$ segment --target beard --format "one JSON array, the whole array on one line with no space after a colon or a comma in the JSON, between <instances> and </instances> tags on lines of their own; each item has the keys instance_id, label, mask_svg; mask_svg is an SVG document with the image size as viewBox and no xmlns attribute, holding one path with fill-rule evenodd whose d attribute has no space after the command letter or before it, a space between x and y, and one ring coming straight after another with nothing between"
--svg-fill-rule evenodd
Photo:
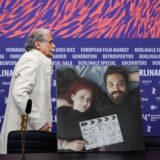
<instances>
[{"instance_id":1,"label":"beard","mask_svg":"<svg viewBox=\"0 0 160 160\"><path fill-rule=\"evenodd\" d=\"M126 97L128 93L128 91L125 92L120 90L114 91L110 93L109 92L107 89L107 94L113 103L114 102L116 104L121 104Z\"/></svg>"}]
</instances>

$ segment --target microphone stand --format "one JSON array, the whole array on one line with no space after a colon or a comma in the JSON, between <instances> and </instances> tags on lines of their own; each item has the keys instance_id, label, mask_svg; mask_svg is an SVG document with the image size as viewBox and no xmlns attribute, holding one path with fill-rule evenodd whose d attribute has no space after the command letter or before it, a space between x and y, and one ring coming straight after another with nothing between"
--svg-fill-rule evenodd
<instances>
[{"instance_id":1,"label":"microphone stand","mask_svg":"<svg viewBox=\"0 0 160 160\"><path fill-rule=\"evenodd\" d=\"M28 113L27 115L23 114L21 116L22 123L21 121L21 133L22 147L22 155L21 160L25 160L25 141L26 133L27 125L28 117Z\"/></svg>"},{"instance_id":2,"label":"microphone stand","mask_svg":"<svg viewBox=\"0 0 160 160\"><path fill-rule=\"evenodd\" d=\"M26 114L22 114L21 117L21 133L22 147L22 156L21 160L25 160L25 148L26 134L27 126L28 118L28 114L32 113L31 112L32 106L32 101L30 98L27 102L27 105L25 110Z\"/></svg>"}]
</instances>

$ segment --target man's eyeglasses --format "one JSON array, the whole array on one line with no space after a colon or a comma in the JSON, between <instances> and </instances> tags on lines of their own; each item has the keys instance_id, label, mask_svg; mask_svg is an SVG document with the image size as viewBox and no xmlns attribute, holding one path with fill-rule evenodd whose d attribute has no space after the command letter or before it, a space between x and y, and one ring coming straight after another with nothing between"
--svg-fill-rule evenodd
<instances>
[{"instance_id":1,"label":"man's eyeglasses","mask_svg":"<svg viewBox=\"0 0 160 160\"><path fill-rule=\"evenodd\" d=\"M43 40L46 42L50 44L54 43L53 42L53 40L47 41L48 40Z\"/></svg>"}]
</instances>

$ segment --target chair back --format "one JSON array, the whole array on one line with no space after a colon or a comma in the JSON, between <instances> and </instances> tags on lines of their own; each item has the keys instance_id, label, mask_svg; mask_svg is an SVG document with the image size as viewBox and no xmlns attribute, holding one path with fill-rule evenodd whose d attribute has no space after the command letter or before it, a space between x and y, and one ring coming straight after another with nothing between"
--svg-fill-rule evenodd
<instances>
[{"instance_id":1,"label":"chair back","mask_svg":"<svg viewBox=\"0 0 160 160\"><path fill-rule=\"evenodd\" d=\"M47 153L56 152L57 150L57 136L55 134L47 132L39 131L26 131L25 136L25 153ZM22 153L22 144L21 135L21 131L11 131L8 135L7 153Z\"/></svg>"}]
</instances>

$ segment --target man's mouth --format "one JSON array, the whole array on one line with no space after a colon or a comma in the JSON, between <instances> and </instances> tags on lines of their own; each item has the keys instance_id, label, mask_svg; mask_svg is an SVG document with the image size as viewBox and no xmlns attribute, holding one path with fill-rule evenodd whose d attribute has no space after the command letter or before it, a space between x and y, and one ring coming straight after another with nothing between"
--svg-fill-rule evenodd
<instances>
[{"instance_id":1,"label":"man's mouth","mask_svg":"<svg viewBox=\"0 0 160 160\"><path fill-rule=\"evenodd\" d=\"M111 93L112 97L114 95L120 95L124 93L125 92L119 91L115 91Z\"/></svg>"}]
</instances>

